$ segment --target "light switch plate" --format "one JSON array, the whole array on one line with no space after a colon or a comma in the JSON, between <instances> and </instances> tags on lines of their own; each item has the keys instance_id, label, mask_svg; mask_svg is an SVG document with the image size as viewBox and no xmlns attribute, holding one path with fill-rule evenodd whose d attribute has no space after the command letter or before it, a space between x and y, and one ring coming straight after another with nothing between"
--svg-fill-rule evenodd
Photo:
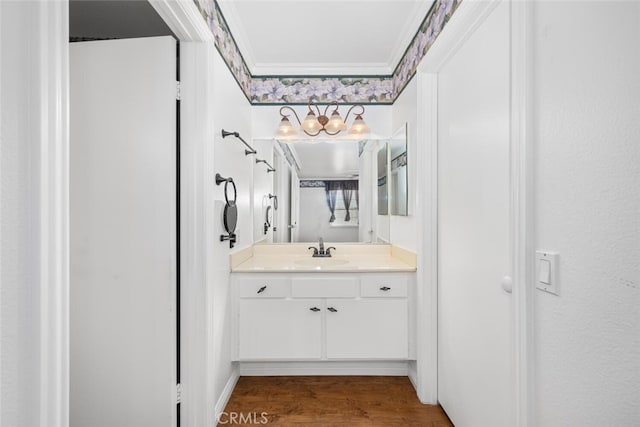
<instances>
[{"instance_id":1,"label":"light switch plate","mask_svg":"<svg viewBox=\"0 0 640 427\"><path fill-rule=\"evenodd\" d=\"M554 252L540 251L536 251L536 262L535 266L536 282L536 287L541 290L557 295L559 295L559 283L558 264L559 254Z\"/></svg>"}]
</instances>

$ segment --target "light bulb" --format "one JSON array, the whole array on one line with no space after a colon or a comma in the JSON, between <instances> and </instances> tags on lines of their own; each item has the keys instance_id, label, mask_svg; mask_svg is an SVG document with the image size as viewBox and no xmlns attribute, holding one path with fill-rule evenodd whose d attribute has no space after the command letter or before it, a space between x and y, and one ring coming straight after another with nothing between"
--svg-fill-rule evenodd
<instances>
[{"instance_id":1,"label":"light bulb","mask_svg":"<svg viewBox=\"0 0 640 427\"><path fill-rule=\"evenodd\" d=\"M369 129L365 122L360 114L358 114L355 119L349 131L349 134L354 135L361 135L369 133Z\"/></svg>"},{"instance_id":2,"label":"light bulb","mask_svg":"<svg viewBox=\"0 0 640 427\"><path fill-rule=\"evenodd\" d=\"M311 134L315 134L320 130L322 126L318 121L315 114L310 110L306 117L301 126L304 131Z\"/></svg>"},{"instance_id":3,"label":"light bulb","mask_svg":"<svg viewBox=\"0 0 640 427\"><path fill-rule=\"evenodd\" d=\"M295 129L290 122L287 117L288 116L283 116L277 130L277 137L282 138L289 138L296 135L297 133Z\"/></svg>"},{"instance_id":4,"label":"light bulb","mask_svg":"<svg viewBox=\"0 0 640 427\"><path fill-rule=\"evenodd\" d=\"M338 133L346 128L344 121L336 109L331 115L331 117L325 127L328 132L332 134Z\"/></svg>"}]
</instances>

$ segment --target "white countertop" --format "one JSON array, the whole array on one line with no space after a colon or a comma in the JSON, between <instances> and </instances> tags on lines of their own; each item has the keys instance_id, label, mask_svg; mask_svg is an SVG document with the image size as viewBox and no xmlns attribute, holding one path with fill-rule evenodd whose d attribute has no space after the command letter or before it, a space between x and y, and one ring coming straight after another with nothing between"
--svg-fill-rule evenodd
<instances>
[{"instance_id":1,"label":"white countertop","mask_svg":"<svg viewBox=\"0 0 640 427\"><path fill-rule=\"evenodd\" d=\"M298 272L302 273L317 272L416 272L415 254L407 256L406 251L401 249L392 250L391 245L343 245L330 243L324 247L334 246L337 248L331 258L313 257L308 249L309 244L273 245L254 245L251 253L236 263L232 262L231 272L255 273L264 272Z\"/></svg>"}]
</instances>

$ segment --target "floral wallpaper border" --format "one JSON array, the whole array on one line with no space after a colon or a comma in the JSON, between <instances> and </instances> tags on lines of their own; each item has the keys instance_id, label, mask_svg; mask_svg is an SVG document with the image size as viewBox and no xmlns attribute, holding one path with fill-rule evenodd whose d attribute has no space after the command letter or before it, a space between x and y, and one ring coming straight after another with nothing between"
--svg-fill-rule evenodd
<instances>
[{"instance_id":1,"label":"floral wallpaper border","mask_svg":"<svg viewBox=\"0 0 640 427\"><path fill-rule=\"evenodd\" d=\"M398 97L404 88L415 74L419 64L444 28L459 5L463 0L436 0L422 22L416 34L406 50L404 54L393 73L394 99Z\"/></svg>"},{"instance_id":2,"label":"floral wallpaper border","mask_svg":"<svg viewBox=\"0 0 640 427\"><path fill-rule=\"evenodd\" d=\"M213 0L194 0L195 3L206 22L214 37L214 44L234 77L247 98L251 101L250 92L252 77L244 59L230 31L227 23L218 5L217 1Z\"/></svg>"},{"instance_id":3,"label":"floral wallpaper border","mask_svg":"<svg viewBox=\"0 0 640 427\"><path fill-rule=\"evenodd\" d=\"M322 104L331 102L373 104L392 104L415 74L420 62L450 19L462 0L436 0L425 17L403 56L391 76L325 76L321 77L309 76L252 76L241 54L224 18L216 0L193 0L214 35L215 45L247 98L254 105L295 104L306 104L310 101Z\"/></svg>"},{"instance_id":4,"label":"floral wallpaper border","mask_svg":"<svg viewBox=\"0 0 640 427\"><path fill-rule=\"evenodd\" d=\"M300 180L300 188L325 188L325 181L321 180Z\"/></svg>"},{"instance_id":5,"label":"floral wallpaper border","mask_svg":"<svg viewBox=\"0 0 640 427\"><path fill-rule=\"evenodd\" d=\"M373 76L353 77L331 76L323 77L253 76L251 87L251 104L306 104L310 101L318 103L329 103L335 101L346 103L369 103L392 104L394 100L393 95L393 81L391 77L377 77Z\"/></svg>"}]
</instances>

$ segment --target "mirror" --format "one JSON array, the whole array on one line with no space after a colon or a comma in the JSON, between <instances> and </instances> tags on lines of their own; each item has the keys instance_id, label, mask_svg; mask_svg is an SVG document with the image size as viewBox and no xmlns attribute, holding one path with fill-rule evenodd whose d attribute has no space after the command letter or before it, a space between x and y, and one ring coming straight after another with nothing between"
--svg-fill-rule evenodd
<instances>
[{"instance_id":1,"label":"mirror","mask_svg":"<svg viewBox=\"0 0 640 427\"><path fill-rule=\"evenodd\" d=\"M320 236L327 242L337 242L386 243L389 235L388 221L380 220L378 213L378 153L380 148L387 150L387 142L376 140L357 141L353 140L340 140L293 142L285 143L272 140L254 140L254 144L262 157L272 160L276 173L266 174L263 165L254 165L254 241L267 243L316 242ZM265 214L268 207L273 217L270 226L265 224ZM271 154L265 154L266 149L271 150ZM276 199L279 207L274 206Z\"/></svg>"},{"instance_id":2,"label":"mirror","mask_svg":"<svg viewBox=\"0 0 640 427\"><path fill-rule=\"evenodd\" d=\"M377 211L378 215L388 215L388 143L381 143L377 153L377 192L378 204Z\"/></svg>"},{"instance_id":3,"label":"mirror","mask_svg":"<svg viewBox=\"0 0 640 427\"><path fill-rule=\"evenodd\" d=\"M407 143L407 123L397 130L392 137L389 143L389 209L391 215L408 216L408 166Z\"/></svg>"}]
</instances>

